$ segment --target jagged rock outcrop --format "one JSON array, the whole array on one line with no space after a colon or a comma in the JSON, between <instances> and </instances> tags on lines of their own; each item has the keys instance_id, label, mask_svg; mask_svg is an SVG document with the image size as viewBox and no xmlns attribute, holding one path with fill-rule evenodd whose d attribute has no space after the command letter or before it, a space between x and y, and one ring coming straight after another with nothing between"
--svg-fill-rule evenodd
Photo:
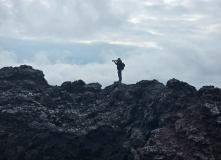
<instances>
[{"instance_id":1,"label":"jagged rock outcrop","mask_svg":"<svg viewBox=\"0 0 221 160\"><path fill-rule=\"evenodd\" d=\"M73 82L65 82L60 86L50 86L45 79L42 71L34 69L30 66L23 65L19 67L7 67L0 69L0 160L63 160L152 160L156 159L175 160L216 160L220 159L221 155L221 90L212 86L203 87L197 91L194 87L184 82L174 79L168 81L166 86L156 80L144 80L137 83L129 85L123 84L113 84L102 89L100 83L94 83L86 84L81 80Z\"/></svg>"}]
</instances>

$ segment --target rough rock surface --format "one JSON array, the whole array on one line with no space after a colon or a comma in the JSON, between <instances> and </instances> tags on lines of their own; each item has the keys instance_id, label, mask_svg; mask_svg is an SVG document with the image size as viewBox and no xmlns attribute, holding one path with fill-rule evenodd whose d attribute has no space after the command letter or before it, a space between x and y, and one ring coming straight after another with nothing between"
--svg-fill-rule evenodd
<instances>
[{"instance_id":1,"label":"rough rock surface","mask_svg":"<svg viewBox=\"0 0 221 160\"><path fill-rule=\"evenodd\" d=\"M197 91L194 87L184 82L174 79L168 81L166 86L156 80L144 80L137 83L129 85L121 84L113 84L103 89L99 83L94 83L86 84L81 80L73 82L65 82L60 86L50 86L45 79L42 71L34 69L30 66L23 65L19 67L5 67L0 70L0 160L114 160L218 160L221 156L221 90L212 86L207 86L203 87Z\"/></svg>"}]
</instances>

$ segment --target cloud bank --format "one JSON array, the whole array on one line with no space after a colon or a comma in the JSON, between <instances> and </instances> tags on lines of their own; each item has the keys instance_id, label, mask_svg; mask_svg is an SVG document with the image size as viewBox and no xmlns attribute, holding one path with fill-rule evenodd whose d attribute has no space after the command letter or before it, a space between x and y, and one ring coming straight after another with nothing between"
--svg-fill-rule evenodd
<instances>
[{"instance_id":1,"label":"cloud bank","mask_svg":"<svg viewBox=\"0 0 221 160\"><path fill-rule=\"evenodd\" d=\"M183 1L179 0L151 0L147 1L139 0L87 0L83 1L79 0L56 0L52 1L48 0L0 0L0 67L9 66L16 66L26 63L44 71L46 78L50 84L54 84L58 85L67 80L71 81L82 79L88 83L93 82L98 82L105 86L113 83L117 78L116 67L110 60L121 57L126 65L123 75L123 83L135 83L140 80L145 79L156 79L164 83L171 78L177 78L187 82L199 88L204 85L214 85L220 88L220 73L221 67L220 63L221 57L220 51L221 33L221 0L187 0Z\"/></svg>"}]
</instances>

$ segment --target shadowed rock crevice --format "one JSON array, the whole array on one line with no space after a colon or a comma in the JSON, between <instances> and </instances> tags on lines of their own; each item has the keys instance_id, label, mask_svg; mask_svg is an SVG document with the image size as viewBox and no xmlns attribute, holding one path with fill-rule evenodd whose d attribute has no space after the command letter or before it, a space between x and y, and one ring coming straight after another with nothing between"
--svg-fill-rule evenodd
<instances>
[{"instance_id":1,"label":"shadowed rock crevice","mask_svg":"<svg viewBox=\"0 0 221 160\"><path fill-rule=\"evenodd\" d=\"M30 66L23 65L19 67L7 67L0 69L0 160L12 160L16 159L23 160L53 160L57 159L74 160L78 159L87 160L152 160L156 159L181 160L193 159L214 160L221 158L221 90L212 86L205 86L197 91L194 87L185 82L174 79L169 80L166 85L161 83L156 80L144 80L130 85L115 83L102 89L99 83L91 83L87 84L81 80L65 82L60 86L50 86L45 79L42 71L34 69Z\"/></svg>"}]
</instances>

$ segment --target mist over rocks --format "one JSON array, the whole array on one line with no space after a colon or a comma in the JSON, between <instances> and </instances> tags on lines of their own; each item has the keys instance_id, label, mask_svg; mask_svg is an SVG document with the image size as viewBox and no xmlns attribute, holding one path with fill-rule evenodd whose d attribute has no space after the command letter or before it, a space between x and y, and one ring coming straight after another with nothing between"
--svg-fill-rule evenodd
<instances>
[{"instance_id":1,"label":"mist over rocks","mask_svg":"<svg viewBox=\"0 0 221 160\"><path fill-rule=\"evenodd\" d=\"M187 160L191 159L214 160L220 159L221 155L221 90L212 86L205 86L198 90L194 87L185 82L174 79L169 80L166 85L161 83L156 80L143 80L134 84L127 85L115 83L102 89L100 83L91 83L87 84L81 80L70 82L65 82L60 86L50 86L45 79L42 71L34 69L31 66L23 65L19 67L5 67L0 70L0 159L3 160L51 160L55 159L80 160L150 160L158 159L173 160Z\"/></svg>"}]
</instances>

